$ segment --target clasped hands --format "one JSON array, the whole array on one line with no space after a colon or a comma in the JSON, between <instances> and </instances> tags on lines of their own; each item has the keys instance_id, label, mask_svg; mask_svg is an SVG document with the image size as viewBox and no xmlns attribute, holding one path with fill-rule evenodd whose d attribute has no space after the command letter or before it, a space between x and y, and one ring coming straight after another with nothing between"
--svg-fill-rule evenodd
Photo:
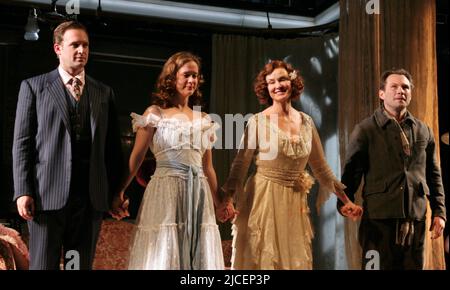
<instances>
[{"instance_id":1,"label":"clasped hands","mask_svg":"<svg viewBox=\"0 0 450 290\"><path fill-rule=\"evenodd\" d=\"M119 220L120 220L126 217L130 216L128 209L129 205L129 198L122 193L118 195L117 195L113 198L111 210L110 209L109 213L114 219Z\"/></svg>"},{"instance_id":2,"label":"clasped hands","mask_svg":"<svg viewBox=\"0 0 450 290\"><path fill-rule=\"evenodd\" d=\"M234 207L233 203L233 199L229 197L223 199L216 209L216 217L220 222L224 223L229 220L234 218L240 213Z\"/></svg>"},{"instance_id":3,"label":"clasped hands","mask_svg":"<svg viewBox=\"0 0 450 290\"><path fill-rule=\"evenodd\" d=\"M363 213L363 211L362 207L357 205L350 201L349 201L339 209L342 215L351 219L354 221L360 219Z\"/></svg>"}]
</instances>

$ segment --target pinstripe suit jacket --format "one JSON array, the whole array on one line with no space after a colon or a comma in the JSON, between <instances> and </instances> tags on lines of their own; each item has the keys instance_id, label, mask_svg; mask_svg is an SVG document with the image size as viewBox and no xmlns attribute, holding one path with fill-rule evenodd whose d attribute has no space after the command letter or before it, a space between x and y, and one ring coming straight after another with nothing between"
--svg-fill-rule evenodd
<instances>
[{"instance_id":1,"label":"pinstripe suit jacket","mask_svg":"<svg viewBox=\"0 0 450 290\"><path fill-rule=\"evenodd\" d=\"M35 201L36 210L55 210L63 208L68 199L70 187L72 163L71 140L71 128L68 108L65 97L66 90L58 71L54 71L22 81L18 98L13 141L13 154L14 200L23 195L31 195ZM92 142L91 146L89 192L93 207L101 212L109 209L112 195L117 190L122 177L123 163L116 109L114 103L114 94L112 89L86 75L85 92L89 93L90 102Z\"/></svg>"}]
</instances>

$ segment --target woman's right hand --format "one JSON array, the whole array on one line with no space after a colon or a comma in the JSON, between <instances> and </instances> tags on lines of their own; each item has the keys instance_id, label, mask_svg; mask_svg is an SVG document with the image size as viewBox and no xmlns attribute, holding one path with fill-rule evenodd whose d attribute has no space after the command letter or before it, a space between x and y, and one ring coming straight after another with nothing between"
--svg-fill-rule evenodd
<instances>
[{"instance_id":1,"label":"woman's right hand","mask_svg":"<svg viewBox=\"0 0 450 290\"><path fill-rule=\"evenodd\" d=\"M118 195L117 195L113 198L111 210L109 212L113 218L117 220L121 220L122 218L130 216L128 209L129 205L129 198L125 196L123 192L122 192Z\"/></svg>"}]
</instances>

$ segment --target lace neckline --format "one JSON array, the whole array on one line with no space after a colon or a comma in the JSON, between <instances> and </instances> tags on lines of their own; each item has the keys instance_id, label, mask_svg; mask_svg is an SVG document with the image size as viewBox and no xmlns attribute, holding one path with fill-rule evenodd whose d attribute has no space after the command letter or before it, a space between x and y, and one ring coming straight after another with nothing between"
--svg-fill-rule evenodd
<instances>
[{"instance_id":1,"label":"lace neckline","mask_svg":"<svg viewBox=\"0 0 450 290\"><path fill-rule=\"evenodd\" d=\"M300 142L302 137L300 133L299 135L291 135L281 129L270 121L270 117L269 116L264 114L261 112L260 114L265 118L266 122L272 128L277 132L281 134L284 138L295 143L299 143ZM304 126L305 122L305 118L302 112L299 112L302 119L302 124L301 122L300 127ZM301 129L300 132L301 133Z\"/></svg>"}]
</instances>

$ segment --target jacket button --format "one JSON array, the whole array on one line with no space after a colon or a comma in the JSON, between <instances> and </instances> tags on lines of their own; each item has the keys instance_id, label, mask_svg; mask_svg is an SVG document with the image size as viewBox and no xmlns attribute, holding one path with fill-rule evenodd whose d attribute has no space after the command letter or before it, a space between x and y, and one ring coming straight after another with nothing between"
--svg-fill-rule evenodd
<instances>
[{"instance_id":1,"label":"jacket button","mask_svg":"<svg viewBox=\"0 0 450 290\"><path fill-rule=\"evenodd\" d=\"M404 188L405 187L401 186L400 189L403 190Z\"/></svg>"}]
</instances>

